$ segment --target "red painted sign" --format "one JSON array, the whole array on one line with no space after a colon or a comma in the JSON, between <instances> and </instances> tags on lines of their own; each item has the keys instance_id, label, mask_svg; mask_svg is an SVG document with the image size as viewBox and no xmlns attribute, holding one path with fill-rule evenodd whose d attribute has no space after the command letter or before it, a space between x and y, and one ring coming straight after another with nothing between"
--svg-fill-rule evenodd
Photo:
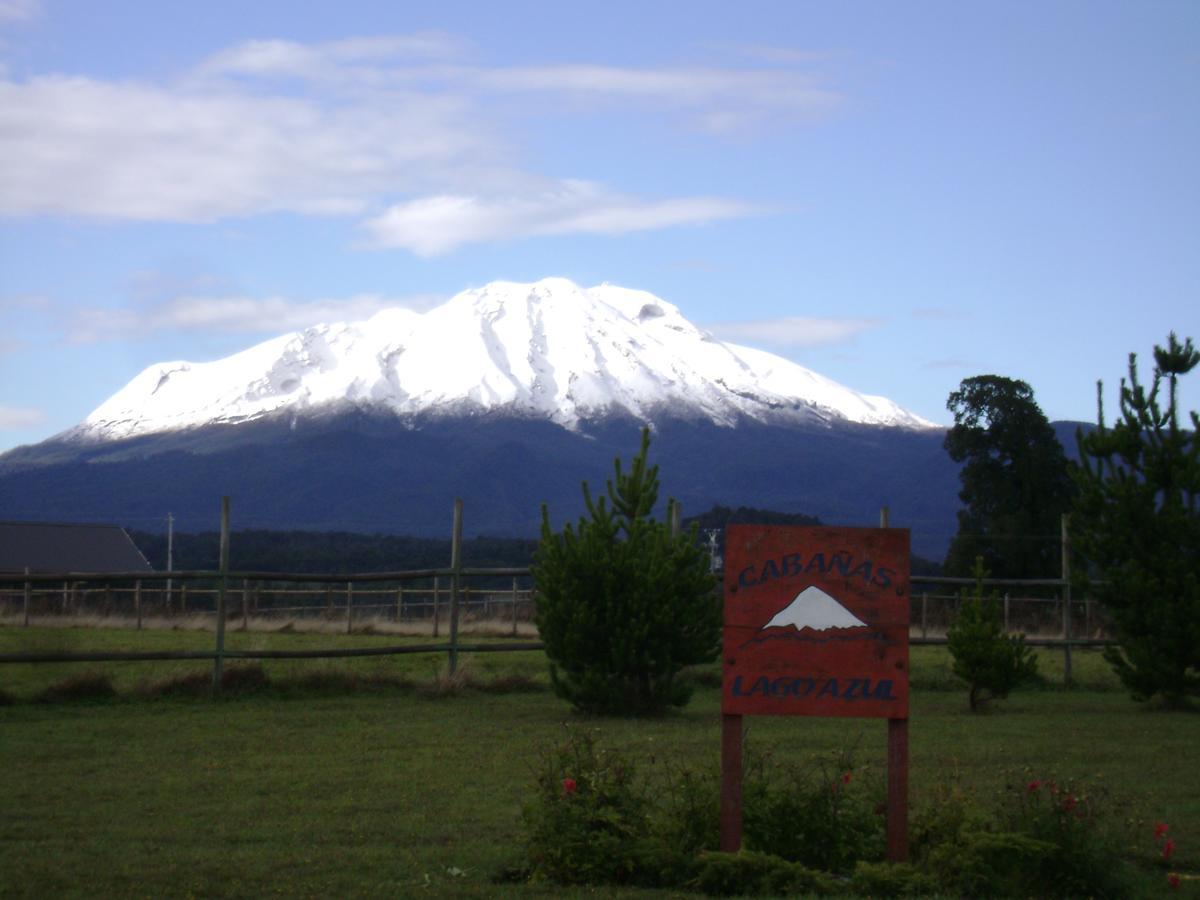
<instances>
[{"instance_id":1,"label":"red painted sign","mask_svg":"<svg viewBox=\"0 0 1200 900\"><path fill-rule=\"evenodd\" d=\"M883 717L901 719L908 717L909 531L893 529L733 525L726 528L722 712L727 715L794 715Z\"/></svg>"}]
</instances>

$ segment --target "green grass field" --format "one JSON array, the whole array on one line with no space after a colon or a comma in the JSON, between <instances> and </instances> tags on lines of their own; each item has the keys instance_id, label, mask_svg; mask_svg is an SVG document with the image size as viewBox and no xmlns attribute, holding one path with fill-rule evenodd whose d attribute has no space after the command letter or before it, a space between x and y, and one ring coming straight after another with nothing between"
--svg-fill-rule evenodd
<instances>
[{"instance_id":1,"label":"green grass field","mask_svg":"<svg viewBox=\"0 0 1200 900\"><path fill-rule=\"evenodd\" d=\"M472 690L440 696L404 684L432 682L444 658L410 656L349 661L269 661L263 665L276 687L218 700L147 698L138 689L208 667L197 663L0 665L0 687L19 701L0 708L0 896L563 896L562 888L497 885L492 874L521 855L520 811L539 755L572 728L590 729L602 745L617 748L639 762L646 778L672 763L718 767L720 698L715 688L701 688L685 711L657 720L599 720L575 716L546 689L498 694ZM1177 842L1176 871L1200 873L1200 775L1195 766L1200 714L1155 712L1127 699L1094 653L1076 653L1074 669L1082 689L1044 688L1016 693L991 715L971 716L941 649L916 648L913 655L910 788L916 805L954 777L983 795L1032 778L1085 778L1111 795L1113 815L1136 822L1147 838L1137 853L1152 861L1151 822L1167 821ZM796 762L857 745L859 760L883 770L885 724L875 720L750 719L749 743ZM207 648L212 636L198 633L0 628L0 650ZM34 703L27 698L82 670L107 674L120 693L115 699ZM478 654L464 663L480 683L521 674L545 684L544 661L537 653ZM231 633L229 646L302 647L395 643L395 637ZM301 676L347 671L377 679L371 690L286 686ZM1053 683L1055 655L1043 653L1043 668ZM1163 878L1150 873L1147 894L1157 893Z\"/></svg>"}]
</instances>

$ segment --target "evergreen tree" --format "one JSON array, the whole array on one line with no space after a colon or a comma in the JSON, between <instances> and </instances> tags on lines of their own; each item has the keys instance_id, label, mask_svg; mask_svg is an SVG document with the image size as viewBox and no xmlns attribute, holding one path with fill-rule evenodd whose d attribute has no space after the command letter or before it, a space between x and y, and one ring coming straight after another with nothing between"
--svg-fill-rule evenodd
<instances>
[{"instance_id":1,"label":"evergreen tree","mask_svg":"<svg viewBox=\"0 0 1200 900\"><path fill-rule=\"evenodd\" d=\"M999 578L1047 577L1060 569L1058 534L1062 516L1070 507L1072 486L1066 458L1053 430L1034 399L1031 387L1023 381L992 375L964 379L946 403L956 420L943 445L953 460L962 464L960 497L965 507L958 512L959 530L945 558L946 575L969 577L976 557L983 556L985 567Z\"/></svg>"},{"instance_id":2,"label":"evergreen tree","mask_svg":"<svg viewBox=\"0 0 1200 900\"><path fill-rule=\"evenodd\" d=\"M574 528L568 523L560 534L552 531L547 506L543 506L542 536L533 567L536 590L536 621L550 661L550 672L555 691L578 709L589 712L626 715L653 713L688 702L692 688L678 676L684 666L711 661L719 650L722 610L706 552L698 545L696 529L673 537L669 526L650 517L658 496L658 466L647 466L650 432L644 429L640 449L626 473L616 459L614 479L607 482L607 496L594 500L586 482L582 485L587 512Z\"/></svg>"},{"instance_id":3,"label":"evergreen tree","mask_svg":"<svg viewBox=\"0 0 1200 900\"><path fill-rule=\"evenodd\" d=\"M1200 356L1189 337L1182 346L1171 332L1167 347L1155 346L1153 379L1148 392L1138 379L1136 355L1130 353L1128 381L1121 379L1120 417L1111 429L1105 426L1102 398L1098 402L1098 430L1078 435L1082 463L1073 470L1080 491L1071 523L1074 550L1102 580L1089 586L1113 617L1117 645L1106 649L1105 656L1137 700L1160 694L1169 705L1183 705L1200 692L1200 509L1196 508L1200 485L1200 418L1192 411L1190 432L1179 427L1177 380L1197 366ZM1082 580L1087 587L1088 568L1080 566ZM1166 409L1161 406L1163 384L1167 387Z\"/></svg>"},{"instance_id":4,"label":"evergreen tree","mask_svg":"<svg viewBox=\"0 0 1200 900\"><path fill-rule=\"evenodd\" d=\"M998 599L994 593L985 598L983 584L987 576L981 557L977 557L972 574L976 582L973 592L963 591L959 615L947 633L948 647L954 661L953 672L969 685L968 701L972 712L980 711L989 700L1006 698L1011 690L1022 683L1037 678L1037 660L1031 648L1024 645L1024 635L1006 635Z\"/></svg>"}]
</instances>

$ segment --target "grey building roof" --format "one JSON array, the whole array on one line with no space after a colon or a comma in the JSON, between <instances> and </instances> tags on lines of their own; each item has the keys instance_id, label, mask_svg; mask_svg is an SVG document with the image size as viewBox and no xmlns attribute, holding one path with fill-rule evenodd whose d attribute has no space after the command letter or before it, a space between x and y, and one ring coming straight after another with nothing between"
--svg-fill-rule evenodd
<instances>
[{"instance_id":1,"label":"grey building roof","mask_svg":"<svg viewBox=\"0 0 1200 900\"><path fill-rule=\"evenodd\" d=\"M23 572L27 566L31 572L130 572L153 571L151 566L123 529L115 525L20 522L0 522L0 572Z\"/></svg>"}]
</instances>

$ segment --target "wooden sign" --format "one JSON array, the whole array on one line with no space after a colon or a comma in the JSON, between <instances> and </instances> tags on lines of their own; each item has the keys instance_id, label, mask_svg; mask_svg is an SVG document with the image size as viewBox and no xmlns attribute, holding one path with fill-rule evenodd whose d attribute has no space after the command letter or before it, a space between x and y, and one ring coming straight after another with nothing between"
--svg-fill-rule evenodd
<instances>
[{"instance_id":1,"label":"wooden sign","mask_svg":"<svg viewBox=\"0 0 1200 900\"><path fill-rule=\"evenodd\" d=\"M722 713L742 715L794 715L908 718L909 541L907 530L889 529L731 525L726 530Z\"/></svg>"},{"instance_id":2,"label":"wooden sign","mask_svg":"<svg viewBox=\"0 0 1200 900\"><path fill-rule=\"evenodd\" d=\"M725 599L723 641L721 850L735 853L741 844L743 715L868 716L888 719L887 856L892 863L907 859L909 536L907 529L730 525L725 530ZM886 508L880 518L886 526Z\"/></svg>"}]
</instances>

